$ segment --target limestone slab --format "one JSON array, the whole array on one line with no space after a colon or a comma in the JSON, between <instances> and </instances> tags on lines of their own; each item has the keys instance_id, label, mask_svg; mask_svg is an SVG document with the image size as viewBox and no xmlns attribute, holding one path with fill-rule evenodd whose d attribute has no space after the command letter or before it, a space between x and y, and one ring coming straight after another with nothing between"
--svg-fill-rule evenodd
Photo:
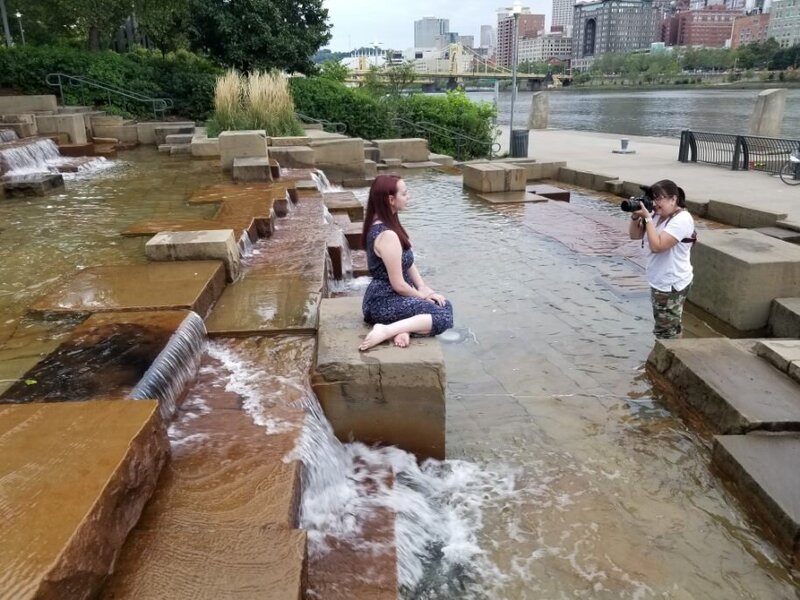
<instances>
[{"instance_id":1,"label":"limestone slab","mask_svg":"<svg viewBox=\"0 0 800 600\"><path fill-rule=\"evenodd\" d=\"M757 430L784 431L800 431L800 385L773 367L765 360L747 351L727 338L696 338L677 340L658 340L648 359L648 366L655 371L657 377L669 385L676 394L678 401L700 416L712 432L722 434L739 434Z\"/></svg>"},{"instance_id":2,"label":"limestone slab","mask_svg":"<svg viewBox=\"0 0 800 600\"><path fill-rule=\"evenodd\" d=\"M454 158L448 155L433 153L429 153L429 160L436 163L441 166L452 167L454 164Z\"/></svg>"},{"instance_id":3,"label":"limestone slab","mask_svg":"<svg viewBox=\"0 0 800 600\"><path fill-rule=\"evenodd\" d=\"M304 146L274 146L270 148L270 157L275 159L282 167L289 168L301 168L314 167L316 163L315 160L314 152L310 147Z\"/></svg>"},{"instance_id":4,"label":"limestone slab","mask_svg":"<svg viewBox=\"0 0 800 600\"><path fill-rule=\"evenodd\" d=\"M353 192L346 191L344 192L327 192L323 193L323 200L325 205L331 213L346 213L352 221L364 221L364 207Z\"/></svg>"},{"instance_id":5,"label":"limestone slab","mask_svg":"<svg viewBox=\"0 0 800 600\"><path fill-rule=\"evenodd\" d=\"M121 235L128 237L149 237L165 231L176 232L189 232L211 230L225 230L232 229L236 232L238 240L243 235L247 235L252 241L256 241L259 237L257 224L252 216L240 216L236 219L216 220L178 220L164 219L141 221L133 224L121 232Z\"/></svg>"},{"instance_id":6,"label":"limestone slab","mask_svg":"<svg viewBox=\"0 0 800 600\"><path fill-rule=\"evenodd\" d=\"M186 145L191 144L195 133L179 133L169 134L165 136L165 144L176 145Z\"/></svg>"},{"instance_id":7,"label":"limestone slab","mask_svg":"<svg viewBox=\"0 0 800 600\"><path fill-rule=\"evenodd\" d=\"M60 114L58 115L37 115L35 119L37 128L39 133L45 135L64 133L69 136L69 143L76 144L84 144L87 142L86 127L84 117L80 114Z\"/></svg>"},{"instance_id":8,"label":"limestone slab","mask_svg":"<svg viewBox=\"0 0 800 600\"><path fill-rule=\"evenodd\" d=\"M770 331L773 337L792 338L800 338L800 298L777 298L772 303L770 308L769 323Z\"/></svg>"},{"instance_id":9,"label":"limestone slab","mask_svg":"<svg viewBox=\"0 0 800 600\"><path fill-rule=\"evenodd\" d=\"M189 121L179 122L160 122L153 121L149 122L141 122L136 124L137 136L139 143L143 144L152 145L162 144L166 143L166 135L171 135L172 132L179 133L191 133L188 129L194 129L194 123ZM155 129L161 129L161 132L157 143Z\"/></svg>"},{"instance_id":10,"label":"limestone slab","mask_svg":"<svg viewBox=\"0 0 800 600\"><path fill-rule=\"evenodd\" d=\"M175 124L162 124L152 128L153 143L157 146L167 143L166 139L168 135L191 134L194 132L195 128L193 123L181 124L180 122ZM139 133L139 125L136 125L137 131L137 140ZM144 135L149 139L149 133Z\"/></svg>"},{"instance_id":11,"label":"limestone slab","mask_svg":"<svg viewBox=\"0 0 800 600\"><path fill-rule=\"evenodd\" d=\"M435 168L441 166L439 163L432 161L422 161L418 162L404 162L400 165L404 168L412 169Z\"/></svg>"},{"instance_id":12,"label":"limestone slab","mask_svg":"<svg viewBox=\"0 0 800 600\"><path fill-rule=\"evenodd\" d=\"M363 222L353 222L346 225L344 229L345 236L348 242L348 244L351 250L365 250L363 243Z\"/></svg>"},{"instance_id":13,"label":"limestone slab","mask_svg":"<svg viewBox=\"0 0 800 600\"><path fill-rule=\"evenodd\" d=\"M553 200L569 202L571 194L570 191L547 184L537 183L526 186L526 191Z\"/></svg>"},{"instance_id":14,"label":"limestone slab","mask_svg":"<svg viewBox=\"0 0 800 600\"><path fill-rule=\"evenodd\" d=\"M800 244L800 232L780 227L761 227L753 229L753 230L768 236L791 243Z\"/></svg>"},{"instance_id":15,"label":"limestone slab","mask_svg":"<svg viewBox=\"0 0 800 600\"><path fill-rule=\"evenodd\" d=\"M715 436L712 458L712 464L732 486L734 492L753 515L775 535L783 549L800 565L800 480L797 476L797 469L800 464L800 434L749 434L742 436Z\"/></svg>"},{"instance_id":16,"label":"limestone slab","mask_svg":"<svg viewBox=\"0 0 800 600\"><path fill-rule=\"evenodd\" d=\"M800 247L749 230L739 229L703 231L692 251L692 262L694 269L694 281L689 297L690 301L736 329L743 332L764 330L767 326L771 302L776 298L800 296Z\"/></svg>"},{"instance_id":17,"label":"limestone slab","mask_svg":"<svg viewBox=\"0 0 800 600\"><path fill-rule=\"evenodd\" d=\"M192 139L190 146L192 156L199 158L209 158L214 159L220 156L219 140L216 138L198 138L196 137Z\"/></svg>"},{"instance_id":18,"label":"limestone slab","mask_svg":"<svg viewBox=\"0 0 800 600\"><path fill-rule=\"evenodd\" d=\"M306 136L279 136L277 137L269 137L269 143L270 147L297 146L306 146L312 142L313 138Z\"/></svg>"},{"instance_id":19,"label":"limestone slab","mask_svg":"<svg viewBox=\"0 0 800 600\"><path fill-rule=\"evenodd\" d=\"M161 232L148 241L145 245L145 253L150 260L157 261L192 260L221 260L225 265L228 281L233 281L238 277L240 270L240 254L236 236L231 228L222 230L175 232Z\"/></svg>"},{"instance_id":20,"label":"limestone slab","mask_svg":"<svg viewBox=\"0 0 800 600\"><path fill-rule=\"evenodd\" d=\"M477 196L494 204L525 203L530 203L547 202L549 198L525 191L510 191L508 192L482 193Z\"/></svg>"},{"instance_id":21,"label":"limestone slab","mask_svg":"<svg viewBox=\"0 0 800 600\"><path fill-rule=\"evenodd\" d=\"M780 371L788 372L789 366L793 363L800 361L800 340L759 340L754 347L755 353L766 359L776 367Z\"/></svg>"},{"instance_id":22,"label":"limestone slab","mask_svg":"<svg viewBox=\"0 0 800 600\"><path fill-rule=\"evenodd\" d=\"M63 188L64 184L63 176L59 173L51 173L36 173L21 175L6 175L3 179L3 191L7 197L43 196L58 188Z\"/></svg>"},{"instance_id":23,"label":"limestone slab","mask_svg":"<svg viewBox=\"0 0 800 600\"><path fill-rule=\"evenodd\" d=\"M222 166L223 170L230 171L233 167L233 162L235 158L247 157L268 158L269 156L267 148L267 137L265 132L261 130L244 130L240 131L224 131L218 136Z\"/></svg>"},{"instance_id":24,"label":"limestone slab","mask_svg":"<svg viewBox=\"0 0 800 600\"><path fill-rule=\"evenodd\" d=\"M9 115L39 111L57 111L58 107L56 96L51 94L45 95L26 95L4 96L0 97L0 114Z\"/></svg>"},{"instance_id":25,"label":"limestone slab","mask_svg":"<svg viewBox=\"0 0 800 600\"><path fill-rule=\"evenodd\" d=\"M462 169L463 175L463 183L464 187L480 192L486 193L501 192L505 191L505 171L500 165L489 163L479 163L475 164L464 165Z\"/></svg>"},{"instance_id":26,"label":"limestone slab","mask_svg":"<svg viewBox=\"0 0 800 600\"><path fill-rule=\"evenodd\" d=\"M401 139L389 139L373 140L374 144L380 151L380 156L382 160L389 159L398 159L402 162L421 162L428 161L429 154L428 143L426 139L420 138L405 138Z\"/></svg>"},{"instance_id":27,"label":"limestone slab","mask_svg":"<svg viewBox=\"0 0 800 600\"><path fill-rule=\"evenodd\" d=\"M312 334L316 330L318 306L324 292L324 283L315 278L309 278L292 274L263 277L248 276L227 287L205 323L210 336L230 336L249 335L258 333L271 335L290 332L300 334Z\"/></svg>"},{"instance_id":28,"label":"limestone slab","mask_svg":"<svg viewBox=\"0 0 800 600\"><path fill-rule=\"evenodd\" d=\"M78 403L32 404L0 407L0 495L3 499L4 518L0 522L0 569L4 596L18 598L86 598L96 596L104 580L113 567L121 546L154 489L160 472L168 457L168 444L156 402L145 400L118 400Z\"/></svg>"},{"instance_id":29,"label":"limestone slab","mask_svg":"<svg viewBox=\"0 0 800 600\"><path fill-rule=\"evenodd\" d=\"M177 311L109 313L94 314L78 326L49 354L19 376L17 381L0 395L0 403L53 402L91 400L126 397L139 382L189 314L185 311Z\"/></svg>"},{"instance_id":30,"label":"limestone slab","mask_svg":"<svg viewBox=\"0 0 800 600\"><path fill-rule=\"evenodd\" d=\"M364 156L363 152L364 142L361 138L343 138L341 139L329 139L315 140L311 145L314 155L314 164L327 172L331 168L337 171L351 175L359 175L363 173L364 165Z\"/></svg>"},{"instance_id":31,"label":"limestone slab","mask_svg":"<svg viewBox=\"0 0 800 600\"><path fill-rule=\"evenodd\" d=\"M221 293L225 284L225 266L219 261L182 261L163 263L151 263L144 265L90 267L81 271L62 282L54 289L34 303L28 310L35 313L88 313L118 311L163 310L186 308L194 311L203 316Z\"/></svg>"},{"instance_id":32,"label":"limestone slab","mask_svg":"<svg viewBox=\"0 0 800 600\"><path fill-rule=\"evenodd\" d=\"M431 338L413 338L410 347L403 349L383 344L365 353L359 352L358 347L369 329L363 321L360 297L343 297L323 300L320 306L317 361L312 377L312 386L339 440L347 441L353 439L369 444L377 443L398 446L421 457L445 458L445 374L444 361L438 340Z\"/></svg>"},{"instance_id":33,"label":"limestone slab","mask_svg":"<svg viewBox=\"0 0 800 600\"><path fill-rule=\"evenodd\" d=\"M267 182L272 180L272 173L270 168L269 159L265 157L240 157L233 160L233 179L240 182L255 181L260 181Z\"/></svg>"}]
</instances>

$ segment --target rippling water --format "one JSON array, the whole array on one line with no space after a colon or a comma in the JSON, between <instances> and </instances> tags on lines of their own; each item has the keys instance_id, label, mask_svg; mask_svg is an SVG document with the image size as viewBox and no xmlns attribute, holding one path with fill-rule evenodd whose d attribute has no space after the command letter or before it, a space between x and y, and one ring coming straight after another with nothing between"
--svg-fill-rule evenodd
<instances>
[{"instance_id":1,"label":"rippling water","mask_svg":"<svg viewBox=\"0 0 800 600\"><path fill-rule=\"evenodd\" d=\"M734 133L747 133L749 121L760 89L703 89L686 90L650 90L640 91L576 90L552 92L549 99L550 111L549 127L632 135L678 137L682 129ZM800 140L800 89L789 89L781 137ZM527 127L532 92L519 92L515 104L515 127ZM500 93L498 105L498 124L507 125L510 117L510 92ZM493 102L493 92L472 92L467 95L472 99Z\"/></svg>"}]
</instances>

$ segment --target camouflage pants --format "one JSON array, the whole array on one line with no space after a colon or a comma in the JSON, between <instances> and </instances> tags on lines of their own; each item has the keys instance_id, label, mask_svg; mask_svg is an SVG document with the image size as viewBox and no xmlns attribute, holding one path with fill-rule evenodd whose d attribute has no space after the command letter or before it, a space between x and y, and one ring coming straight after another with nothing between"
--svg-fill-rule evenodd
<instances>
[{"instance_id":1,"label":"camouflage pants","mask_svg":"<svg viewBox=\"0 0 800 600\"><path fill-rule=\"evenodd\" d=\"M682 315L684 303L692 284L679 291L673 290L669 292L663 292L651 287L651 300L655 324L654 331L655 337L660 339L667 338L680 338L682 334Z\"/></svg>"}]
</instances>

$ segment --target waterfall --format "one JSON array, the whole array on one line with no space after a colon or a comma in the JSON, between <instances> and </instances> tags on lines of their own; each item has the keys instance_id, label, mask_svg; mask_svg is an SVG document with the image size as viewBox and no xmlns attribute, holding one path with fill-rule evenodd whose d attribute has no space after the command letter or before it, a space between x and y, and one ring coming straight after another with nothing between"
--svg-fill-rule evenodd
<instances>
[{"instance_id":1,"label":"waterfall","mask_svg":"<svg viewBox=\"0 0 800 600\"><path fill-rule=\"evenodd\" d=\"M343 191L344 188L340 186L331 184L324 172L318 169L314 169L310 174L318 189L321 193Z\"/></svg>"},{"instance_id":2,"label":"waterfall","mask_svg":"<svg viewBox=\"0 0 800 600\"><path fill-rule=\"evenodd\" d=\"M177 403L187 384L193 380L198 370L206 339L206 330L202 317L191 311L172 336L132 391L129 396L135 399L157 399L162 417L168 423L177 408Z\"/></svg>"},{"instance_id":3,"label":"waterfall","mask_svg":"<svg viewBox=\"0 0 800 600\"><path fill-rule=\"evenodd\" d=\"M0 129L0 143L5 143L17 140L18 138L16 132L12 129Z\"/></svg>"},{"instance_id":4,"label":"waterfall","mask_svg":"<svg viewBox=\"0 0 800 600\"><path fill-rule=\"evenodd\" d=\"M50 162L61 158L57 145L48 137L30 142L16 144L11 147L0 150L0 172L18 171L30 172L35 171L42 171L46 172L51 170Z\"/></svg>"}]
</instances>

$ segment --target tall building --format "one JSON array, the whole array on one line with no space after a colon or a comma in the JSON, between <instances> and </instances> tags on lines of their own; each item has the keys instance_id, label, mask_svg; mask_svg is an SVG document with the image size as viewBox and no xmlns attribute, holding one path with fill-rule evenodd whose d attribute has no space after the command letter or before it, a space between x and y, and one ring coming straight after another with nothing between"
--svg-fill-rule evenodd
<instances>
[{"instance_id":1,"label":"tall building","mask_svg":"<svg viewBox=\"0 0 800 600\"><path fill-rule=\"evenodd\" d=\"M659 9L653 6L652 0L595 0L585 4L576 4L574 8L573 21L573 67L580 70L588 68L596 57L609 52L625 53L635 50L649 48L651 43L659 40L661 34Z\"/></svg>"},{"instance_id":2,"label":"tall building","mask_svg":"<svg viewBox=\"0 0 800 600\"><path fill-rule=\"evenodd\" d=\"M756 14L748 16L740 16L735 19L731 36L731 47L734 48L756 42L762 42L768 40L768 31L770 19L770 14Z\"/></svg>"},{"instance_id":3,"label":"tall building","mask_svg":"<svg viewBox=\"0 0 800 600\"><path fill-rule=\"evenodd\" d=\"M564 27L560 31L565 32L567 36L571 36L573 20L573 10L574 0L553 0L552 7L552 16L551 27Z\"/></svg>"},{"instance_id":4,"label":"tall building","mask_svg":"<svg viewBox=\"0 0 800 600\"><path fill-rule=\"evenodd\" d=\"M565 36L560 33L549 33L541 36L519 40L518 53L518 61L547 62L553 59L566 60L570 58L572 54L572 38Z\"/></svg>"},{"instance_id":5,"label":"tall building","mask_svg":"<svg viewBox=\"0 0 800 600\"><path fill-rule=\"evenodd\" d=\"M730 38L735 19L743 14L738 10L727 10L724 5L718 5L702 10L682 12L678 14L677 45L686 46L725 47L727 42Z\"/></svg>"},{"instance_id":6,"label":"tall building","mask_svg":"<svg viewBox=\"0 0 800 600\"><path fill-rule=\"evenodd\" d=\"M510 13L500 13L498 17L497 34L497 43L495 57L497 65L511 68L513 57L514 25L515 17ZM523 7L523 12L516 17L517 27L517 40L534 37L544 32L544 26L545 16L540 14L530 14L529 7Z\"/></svg>"},{"instance_id":7,"label":"tall building","mask_svg":"<svg viewBox=\"0 0 800 600\"><path fill-rule=\"evenodd\" d=\"M469 48L474 48L475 44L473 35L467 35L463 36L459 36L458 41L462 46Z\"/></svg>"},{"instance_id":8,"label":"tall building","mask_svg":"<svg viewBox=\"0 0 800 600\"><path fill-rule=\"evenodd\" d=\"M495 45L495 33L493 25L482 25L480 29L480 47L487 48L493 48Z\"/></svg>"},{"instance_id":9,"label":"tall building","mask_svg":"<svg viewBox=\"0 0 800 600\"><path fill-rule=\"evenodd\" d=\"M449 20L432 17L423 17L422 19L414 22L414 44L415 48L436 48L436 36L449 36Z\"/></svg>"},{"instance_id":10,"label":"tall building","mask_svg":"<svg viewBox=\"0 0 800 600\"><path fill-rule=\"evenodd\" d=\"M779 43L781 47L788 47L796 44L800 44L800 3L796 0L773 0L769 8L770 18L768 36L775 39Z\"/></svg>"}]
</instances>

